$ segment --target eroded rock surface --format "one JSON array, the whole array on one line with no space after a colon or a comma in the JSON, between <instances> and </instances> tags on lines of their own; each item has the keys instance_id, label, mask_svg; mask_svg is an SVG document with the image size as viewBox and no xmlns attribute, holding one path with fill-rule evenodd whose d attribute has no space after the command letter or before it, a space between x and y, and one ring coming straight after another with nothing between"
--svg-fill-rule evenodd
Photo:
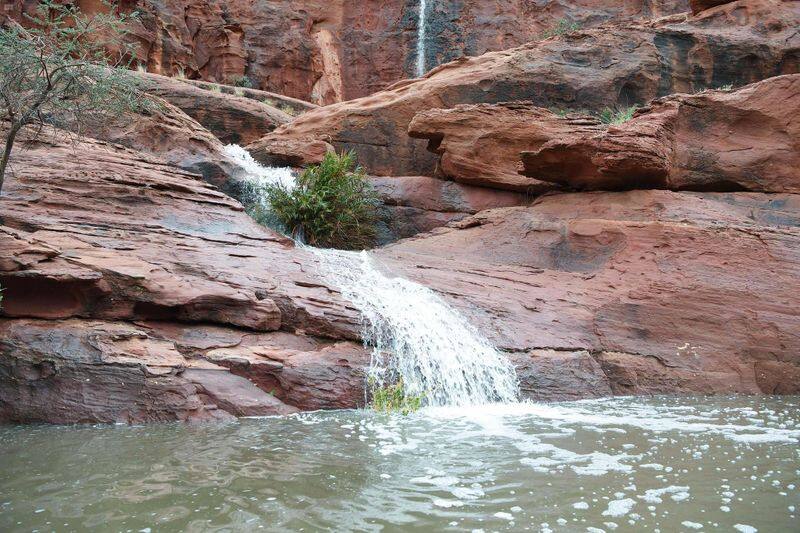
<instances>
[{"instance_id":1,"label":"eroded rock surface","mask_svg":"<svg viewBox=\"0 0 800 533\"><path fill-rule=\"evenodd\" d=\"M552 140L567 134L598 133L603 130L598 120L587 115L571 114L563 117L527 102L512 102L496 104L461 105L449 109L433 109L421 112L415 116L409 127L409 136L429 140L428 150L440 156L437 166L437 175L463 183L500 189L536 194L555 189L551 183L519 175L518 168L521 163L520 153L538 148Z\"/></svg>"},{"instance_id":2,"label":"eroded rock surface","mask_svg":"<svg viewBox=\"0 0 800 533\"><path fill-rule=\"evenodd\" d=\"M531 206L490 210L428 235L402 241L383 250L379 255L401 274L439 291L511 357L531 378L522 382L536 397L546 397L551 390L573 389L576 395L588 396L609 386L615 393L642 394L677 392L703 393L800 391L797 375L800 356L800 196L788 194L730 193L680 193L665 191L634 191L622 193L578 193L543 196ZM588 352L599 365L587 360L582 352ZM547 368L561 369L556 379ZM557 350L544 356L535 350Z\"/></svg>"},{"instance_id":3,"label":"eroded rock surface","mask_svg":"<svg viewBox=\"0 0 800 533\"><path fill-rule=\"evenodd\" d=\"M523 174L533 178L584 189L667 188L677 190L743 190L769 192L800 192L800 75L787 75L766 80L735 91L710 91L695 95L675 95L655 102L628 122L601 132L573 130L542 145L537 150L522 152Z\"/></svg>"},{"instance_id":4,"label":"eroded rock surface","mask_svg":"<svg viewBox=\"0 0 800 533\"><path fill-rule=\"evenodd\" d=\"M544 108L599 110L607 106L645 104L654 98L678 92L690 93L731 84L736 87L774 76L800 72L800 35L795 31L800 24L800 2L778 0L741 0L691 17L682 15L639 24L626 23L579 31L512 49L457 61L434 69L421 80L400 82L387 90L362 98L314 110L277 129L276 133L288 138L321 139L341 150L354 149L369 172L379 175L433 175L437 158L426 150L426 142L407 137L408 126L418 112L434 108L448 108L465 103L494 103L526 99Z\"/></svg>"},{"instance_id":5,"label":"eroded rock surface","mask_svg":"<svg viewBox=\"0 0 800 533\"><path fill-rule=\"evenodd\" d=\"M174 79L152 74L138 74L142 79L143 88L148 92L166 100L194 119L211 132L224 144L232 143L245 145L271 132L278 126L291 121L292 117L280 109L244 96L225 94Z\"/></svg>"}]
</instances>

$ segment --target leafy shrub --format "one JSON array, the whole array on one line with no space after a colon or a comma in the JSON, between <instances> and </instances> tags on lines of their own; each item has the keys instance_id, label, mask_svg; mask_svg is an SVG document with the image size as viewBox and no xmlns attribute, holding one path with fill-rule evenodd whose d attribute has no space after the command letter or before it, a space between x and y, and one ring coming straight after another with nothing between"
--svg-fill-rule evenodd
<instances>
[{"instance_id":1,"label":"leafy shrub","mask_svg":"<svg viewBox=\"0 0 800 533\"><path fill-rule=\"evenodd\" d=\"M231 84L237 87L248 88L254 88L255 84L252 79L245 75L237 76L233 79Z\"/></svg>"},{"instance_id":2,"label":"leafy shrub","mask_svg":"<svg viewBox=\"0 0 800 533\"><path fill-rule=\"evenodd\" d=\"M369 381L372 398L371 406L375 411L387 413L399 412L405 416L420 409L422 405L423 397L406 394L402 380L400 380L396 383L391 385L377 386L374 381Z\"/></svg>"},{"instance_id":3,"label":"leafy shrub","mask_svg":"<svg viewBox=\"0 0 800 533\"><path fill-rule=\"evenodd\" d=\"M605 108L600 112L598 117L602 123L610 125L618 125L628 121L632 118L638 106L630 106L632 107L614 108Z\"/></svg>"},{"instance_id":4,"label":"leafy shrub","mask_svg":"<svg viewBox=\"0 0 800 533\"><path fill-rule=\"evenodd\" d=\"M283 104L285 105L281 105L278 109L283 112L290 116L295 116L296 112L294 108L287 104Z\"/></svg>"},{"instance_id":5,"label":"leafy shrub","mask_svg":"<svg viewBox=\"0 0 800 533\"><path fill-rule=\"evenodd\" d=\"M547 39L553 37L565 35L572 33L580 29L580 24L576 22L572 22L565 19L560 19L555 26L544 31L542 35L542 39Z\"/></svg>"},{"instance_id":6,"label":"leafy shrub","mask_svg":"<svg viewBox=\"0 0 800 533\"><path fill-rule=\"evenodd\" d=\"M378 203L376 194L367 181L364 171L356 165L354 153L338 154L328 153L320 164L308 167L297 179L296 186L292 188L281 184L264 185L270 214L276 218L290 235L314 246L347 249L362 249L371 246L375 241Z\"/></svg>"}]
</instances>

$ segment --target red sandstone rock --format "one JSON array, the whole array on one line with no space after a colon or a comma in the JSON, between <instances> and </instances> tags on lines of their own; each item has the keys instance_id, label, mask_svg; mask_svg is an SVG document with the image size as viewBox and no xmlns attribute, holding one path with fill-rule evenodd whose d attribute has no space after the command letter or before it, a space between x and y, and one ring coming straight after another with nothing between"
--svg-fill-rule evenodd
<instances>
[{"instance_id":1,"label":"red sandstone rock","mask_svg":"<svg viewBox=\"0 0 800 533\"><path fill-rule=\"evenodd\" d=\"M702 11L718 6L731 3L735 0L690 0L691 9L694 14L698 14Z\"/></svg>"},{"instance_id":2,"label":"red sandstone rock","mask_svg":"<svg viewBox=\"0 0 800 533\"><path fill-rule=\"evenodd\" d=\"M127 115L114 120L93 124L88 127L93 138L119 144L163 159L167 162L190 172L200 174L209 182L224 188L229 188L231 184L242 172L224 153L224 146L215 136L178 108L164 100L154 96L154 106L151 112Z\"/></svg>"},{"instance_id":3,"label":"red sandstone rock","mask_svg":"<svg viewBox=\"0 0 800 533\"><path fill-rule=\"evenodd\" d=\"M381 223L379 230L379 243L384 244L429 231L483 210L487 209L528 204L529 199L526 195L507 191L498 191L480 187L474 187L423 176L408 176L404 177L371 177L370 181L384 204L380 209Z\"/></svg>"},{"instance_id":4,"label":"red sandstone rock","mask_svg":"<svg viewBox=\"0 0 800 533\"><path fill-rule=\"evenodd\" d=\"M677 95L657 101L629 121L600 133L579 131L569 132L544 144L534 151L523 152L524 174L538 179L583 189L667 188L677 190L742 190L776 192L800 192L800 75L789 75L769 79L733 92L714 91L693 95Z\"/></svg>"},{"instance_id":5,"label":"red sandstone rock","mask_svg":"<svg viewBox=\"0 0 800 533\"><path fill-rule=\"evenodd\" d=\"M409 127L409 136L416 138L429 139L428 150L441 156L436 171L444 177L463 183L536 194L555 189L551 184L519 175L520 153L536 149L555 138L574 132L599 133L601 129L599 121L591 117L576 114L562 117L526 102L493 104L460 105L450 109L432 109L416 114Z\"/></svg>"},{"instance_id":6,"label":"red sandstone rock","mask_svg":"<svg viewBox=\"0 0 800 533\"><path fill-rule=\"evenodd\" d=\"M142 85L147 92L163 98L197 121L212 133L223 143L247 144L274 130L278 126L288 122L293 118L279 109L243 96L231 95L204 89L172 78L150 74L138 74L143 80Z\"/></svg>"},{"instance_id":7,"label":"red sandstone rock","mask_svg":"<svg viewBox=\"0 0 800 533\"><path fill-rule=\"evenodd\" d=\"M741 0L693 17L677 16L645 24L616 24L532 43L510 50L457 61L433 70L421 80L400 82L387 90L362 98L314 110L277 129L275 133L289 139L313 138L328 141L339 150L355 149L361 163L370 173L378 175L432 175L437 159L425 150L425 142L407 137L408 126L416 113L434 108L449 108L462 103L492 103L516 100L529 100L542 107L600 110L606 106L644 104L655 98L677 92L690 92L731 84L738 86L778 75L797 73L800 36L795 30L800 24L800 2L775 0Z\"/></svg>"},{"instance_id":8,"label":"red sandstone rock","mask_svg":"<svg viewBox=\"0 0 800 533\"><path fill-rule=\"evenodd\" d=\"M326 153L334 152L334 148L328 143L322 140L309 139L285 138L269 134L246 146L246 148L257 162L267 166L282 166L301 167L322 162Z\"/></svg>"},{"instance_id":9,"label":"red sandstone rock","mask_svg":"<svg viewBox=\"0 0 800 533\"><path fill-rule=\"evenodd\" d=\"M600 391L608 384L616 394L646 394L685 391L702 393L800 391L800 383L795 379L800 363L800 245L800 195L748 193L680 193L665 191L635 191L623 193L582 193L549 195L539 198L532 206L489 210L423 237L408 239L384 249L378 254L395 272L437 290L524 368L523 388L546 387L529 393L543 398L555 390L574 389L585 396L590 374ZM563 362L550 356L546 365L534 355L527 365L523 355L534 348L589 353L600 365L572 355Z\"/></svg>"},{"instance_id":10,"label":"red sandstone rock","mask_svg":"<svg viewBox=\"0 0 800 533\"><path fill-rule=\"evenodd\" d=\"M138 62L152 72L174 76L182 72L187 77L231 84L245 75L259 88L323 104L365 96L399 80L415 76L417 45L418 3L405 0L386 0L366 2L362 0L272 0L265 2L234 0L165 0L155 4L141 0L129 0L122 4L140 12L140 22L132 27ZM565 19L589 28L603 21L660 16L688 11L688 0L551 0L532 2L528 0L466 0L457 2L428 2L425 70L465 55L472 56L513 47L538 38ZM34 10L35 2L12 0L8 14L19 18L23 9ZM97 0L80 0L76 3L86 11L93 12L103 7Z\"/></svg>"}]
</instances>

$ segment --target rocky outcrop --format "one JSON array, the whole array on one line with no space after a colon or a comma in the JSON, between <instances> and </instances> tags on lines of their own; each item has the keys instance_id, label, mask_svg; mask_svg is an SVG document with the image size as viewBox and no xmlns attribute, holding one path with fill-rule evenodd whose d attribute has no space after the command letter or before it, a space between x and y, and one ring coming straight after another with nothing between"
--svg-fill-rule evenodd
<instances>
[{"instance_id":1,"label":"rocky outcrop","mask_svg":"<svg viewBox=\"0 0 800 533\"><path fill-rule=\"evenodd\" d=\"M148 108L137 114L129 113L123 116L110 119L95 120L86 126L93 138L119 144L158 157L171 164L188 171L202 175L206 181L226 190L233 190L232 184L241 177L243 171L225 155L223 143L197 122L175 106L157 96L152 96Z\"/></svg>"},{"instance_id":2,"label":"rocky outcrop","mask_svg":"<svg viewBox=\"0 0 800 533\"><path fill-rule=\"evenodd\" d=\"M607 106L645 104L654 98L677 92L692 92L731 84L736 87L777 75L797 73L800 68L800 37L795 30L800 24L800 4L793 1L767 0L742 0L690 17L681 15L641 24L615 24L596 29L582 30L522 46L518 48L453 62L433 70L421 80L401 82L386 90L367 97L314 110L277 129L275 133L288 138L325 140L340 150L355 150L366 169L376 175L433 175L436 158L425 150L425 141L407 138L408 127L416 113L433 108L449 108L462 103L491 103L526 100L545 108L598 110Z\"/></svg>"},{"instance_id":3,"label":"rocky outcrop","mask_svg":"<svg viewBox=\"0 0 800 533\"><path fill-rule=\"evenodd\" d=\"M319 338L357 339L360 326L356 313L335 311L346 307L330 301L337 296L319 282L313 254L295 249L291 242L253 223L238 204L195 176L144 154L99 141L83 140L76 147L46 135L33 144L23 137L12 159L12 170L0 199L0 284L4 289L0 324L0 420L65 422L182 420L288 412L281 398L297 407L355 405L363 395L363 379L358 394L337 381L340 375L354 383L367 359L359 343L323 341ZM253 370L261 375L265 367L278 376L274 390L247 385L258 381L228 367L230 360L208 352L241 346L254 353ZM329 370L324 357L337 363Z\"/></svg>"},{"instance_id":4,"label":"rocky outcrop","mask_svg":"<svg viewBox=\"0 0 800 533\"><path fill-rule=\"evenodd\" d=\"M573 131L549 141L533 151L523 152L524 174L533 178L582 189L666 188L676 190L741 190L771 192L800 192L800 74L773 78L735 91L710 91L695 95L678 95L665 98L640 111L632 120L603 132Z\"/></svg>"},{"instance_id":5,"label":"rocky outcrop","mask_svg":"<svg viewBox=\"0 0 800 533\"><path fill-rule=\"evenodd\" d=\"M257 162L266 166L280 166L303 167L314 164L319 164L324 159L325 154L335 152L333 146L323 140L319 140L311 138L285 138L279 135L269 134L246 146L247 150Z\"/></svg>"},{"instance_id":6,"label":"rocky outcrop","mask_svg":"<svg viewBox=\"0 0 800 533\"><path fill-rule=\"evenodd\" d=\"M603 129L597 119L585 115L575 114L560 116L527 102L496 104L460 105L450 109L432 109L416 114L409 127L409 136L428 140L428 150L440 156L436 170L437 176L473 185L537 194L554 189L553 184L519 175L520 153L537 149L549 141L567 134L598 133Z\"/></svg>"},{"instance_id":7,"label":"rocky outcrop","mask_svg":"<svg viewBox=\"0 0 800 533\"><path fill-rule=\"evenodd\" d=\"M211 132L223 143L247 144L273 131L276 127L292 120L290 115L270 105L242 96L226 94L212 90L208 90L176 79L150 74L137 73L142 79L143 90L162 98L183 111Z\"/></svg>"},{"instance_id":8,"label":"rocky outcrop","mask_svg":"<svg viewBox=\"0 0 800 533\"><path fill-rule=\"evenodd\" d=\"M608 387L617 394L647 394L680 392L719 393L799 392L800 336L800 195L786 194L736 193L681 193L665 191L636 191L620 193L578 193L541 196L532 206L485 211L446 228L392 245L380 252L380 257L400 274L437 290L514 359L520 370L523 388L535 397L548 398L552 392L569 390L582 397L608 393Z\"/></svg>"},{"instance_id":9,"label":"rocky outcrop","mask_svg":"<svg viewBox=\"0 0 800 533\"><path fill-rule=\"evenodd\" d=\"M324 104L365 96L399 80L415 76L419 0L386 0L367 2L360 0L272 0L266 3L237 0L165 0L157 3L141 0L127 0L122 6L139 11L139 22L132 27L137 62L151 72L232 84L245 78L257 88ZM558 27L563 20L588 28L604 21L659 16L689 11L688 0L546 0L533 3L528 0L428 2L425 69L465 56L510 48L535 39ZM5 13L20 19L23 11L34 11L36 3L13 0ZM103 7L97 0L80 0L75 3L90 13Z\"/></svg>"}]
</instances>

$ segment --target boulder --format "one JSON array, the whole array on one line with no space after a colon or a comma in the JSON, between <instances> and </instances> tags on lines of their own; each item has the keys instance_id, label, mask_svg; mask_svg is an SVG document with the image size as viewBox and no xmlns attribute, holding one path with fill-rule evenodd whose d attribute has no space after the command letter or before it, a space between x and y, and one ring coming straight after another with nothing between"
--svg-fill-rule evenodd
<instances>
[{"instance_id":1,"label":"boulder","mask_svg":"<svg viewBox=\"0 0 800 533\"><path fill-rule=\"evenodd\" d=\"M534 150L522 153L523 173L533 178L581 189L605 189L659 188L708 191L740 190L770 192L800 192L800 78L800 74L772 78L734 91L709 91L694 95L675 95L657 101L625 123L602 132L574 131L553 139Z\"/></svg>"},{"instance_id":2,"label":"boulder","mask_svg":"<svg viewBox=\"0 0 800 533\"><path fill-rule=\"evenodd\" d=\"M216 136L222 143L246 145L272 131L277 127L292 120L290 115L270 105L242 96L227 94L220 91L204 89L198 86L176 79L152 74L138 73L144 91L162 98L183 111Z\"/></svg>"},{"instance_id":3,"label":"boulder","mask_svg":"<svg viewBox=\"0 0 800 533\"><path fill-rule=\"evenodd\" d=\"M335 152L334 148L328 143L323 140L295 138L286 138L269 134L246 146L246 148L256 161L266 166L281 166L302 167L314 164L319 164L324 158L325 154Z\"/></svg>"},{"instance_id":4,"label":"boulder","mask_svg":"<svg viewBox=\"0 0 800 533\"><path fill-rule=\"evenodd\" d=\"M520 366L523 390L537 398L552 398L555 391L573 390L576 395L589 396L588 388L620 394L695 393L745 393L800 392L800 383L795 378L800 367L800 216L800 195L786 194L646 191L558 194L541 196L532 206L488 210L423 236L407 239L381 250L377 255L393 272L435 289ZM557 351L537 356L532 350Z\"/></svg>"},{"instance_id":5,"label":"boulder","mask_svg":"<svg viewBox=\"0 0 800 533\"><path fill-rule=\"evenodd\" d=\"M676 92L692 92L728 85L739 86L784 74L799 72L800 36L795 30L800 24L800 2L771 0L741 0L691 17L686 15L669 17L645 23L621 23L564 34L508 50L459 60L436 68L418 80L403 81L370 96L313 110L276 129L275 133L285 138L326 140L338 150L355 150L362 165L374 175L433 175L437 159L425 149L426 142L407 137L409 124L419 112L433 108L450 108L460 104L527 100L544 108L601 110L606 107L639 105Z\"/></svg>"},{"instance_id":6,"label":"boulder","mask_svg":"<svg viewBox=\"0 0 800 533\"><path fill-rule=\"evenodd\" d=\"M409 136L428 140L428 150L440 156L436 169L437 175L463 183L500 189L537 194L555 189L552 184L520 175L518 171L521 152L537 149L553 139L572 132L599 133L602 129L598 120L589 116L577 114L561 116L527 102L511 102L496 104L459 105L449 109L433 109L424 111L416 115L409 126Z\"/></svg>"}]
</instances>

